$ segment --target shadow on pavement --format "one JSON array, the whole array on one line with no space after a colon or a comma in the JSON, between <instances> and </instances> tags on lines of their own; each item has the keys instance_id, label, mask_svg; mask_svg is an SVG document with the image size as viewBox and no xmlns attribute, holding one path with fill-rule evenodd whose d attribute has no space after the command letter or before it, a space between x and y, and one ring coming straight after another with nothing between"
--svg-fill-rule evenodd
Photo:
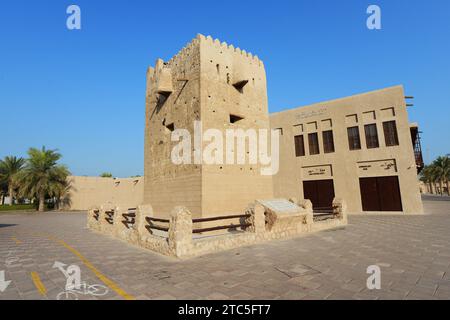
<instances>
[{"instance_id":1,"label":"shadow on pavement","mask_svg":"<svg viewBox=\"0 0 450 320\"><path fill-rule=\"evenodd\" d=\"M445 195L444 196L436 195L422 195L422 200L433 201L450 201L450 197Z\"/></svg>"},{"instance_id":2,"label":"shadow on pavement","mask_svg":"<svg viewBox=\"0 0 450 320\"><path fill-rule=\"evenodd\" d=\"M17 226L17 224L0 224L0 228L10 227L15 226Z\"/></svg>"}]
</instances>

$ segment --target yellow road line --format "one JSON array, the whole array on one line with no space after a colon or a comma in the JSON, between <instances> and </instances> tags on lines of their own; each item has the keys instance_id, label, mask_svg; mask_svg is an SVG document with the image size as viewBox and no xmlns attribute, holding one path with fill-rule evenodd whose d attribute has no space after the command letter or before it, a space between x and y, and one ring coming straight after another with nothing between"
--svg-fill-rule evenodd
<instances>
[{"instance_id":1,"label":"yellow road line","mask_svg":"<svg viewBox=\"0 0 450 320\"><path fill-rule=\"evenodd\" d=\"M42 296L46 297L46 295L47 291L45 286L42 282L37 272L31 272L31 277L35 285L39 292Z\"/></svg>"},{"instance_id":2,"label":"yellow road line","mask_svg":"<svg viewBox=\"0 0 450 320\"><path fill-rule=\"evenodd\" d=\"M22 241L21 241L15 237L13 236L10 238L17 243L15 244L22 244Z\"/></svg>"},{"instance_id":3,"label":"yellow road line","mask_svg":"<svg viewBox=\"0 0 450 320\"><path fill-rule=\"evenodd\" d=\"M115 283L104 275L97 269L96 269L94 265L79 252L77 250L70 246L62 240L57 239L52 237L48 237L52 240L60 244L66 248L79 258L97 277L111 289L121 296L127 300L133 300L136 298L131 295L127 293L122 289Z\"/></svg>"}]
</instances>

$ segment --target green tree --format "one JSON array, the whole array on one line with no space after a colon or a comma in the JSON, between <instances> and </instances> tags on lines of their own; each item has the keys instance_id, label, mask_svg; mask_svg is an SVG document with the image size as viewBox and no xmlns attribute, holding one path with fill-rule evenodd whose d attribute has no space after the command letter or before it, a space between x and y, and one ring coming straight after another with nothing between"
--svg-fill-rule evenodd
<instances>
[{"instance_id":1,"label":"green tree","mask_svg":"<svg viewBox=\"0 0 450 320\"><path fill-rule=\"evenodd\" d=\"M424 167L420 174L420 180L425 183L429 185L429 189L432 194L434 193L434 186L437 178L434 166L432 165L428 165Z\"/></svg>"},{"instance_id":2,"label":"green tree","mask_svg":"<svg viewBox=\"0 0 450 320\"><path fill-rule=\"evenodd\" d=\"M28 152L29 157L26 162L24 169L19 173L18 180L20 184L20 191L21 195L31 198L37 198L39 202L38 210L41 212L45 210L45 202L46 196L53 197L60 196L60 192L67 184L67 178L70 173L66 166L57 163L63 156L55 150L47 150L44 146L42 149L30 148Z\"/></svg>"},{"instance_id":3,"label":"green tree","mask_svg":"<svg viewBox=\"0 0 450 320\"><path fill-rule=\"evenodd\" d=\"M440 192L442 196L443 194L443 186L444 182L446 183L448 196L449 195L450 195L449 185L450 173L450 158L445 156L441 156L434 160L432 166L433 166L433 170L440 185Z\"/></svg>"},{"instance_id":4,"label":"green tree","mask_svg":"<svg viewBox=\"0 0 450 320\"><path fill-rule=\"evenodd\" d=\"M101 174L100 177L107 178L111 178L113 177L112 173L106 172L105 172Z\"/></svg>"},{"instance_id":5,"label":"green tree","mask_svg":"<svg viewBox=\"0 0 450 320\"><path fill-rule=\"evenodd\" d=\"M0 178L0 205L4 205L4 198L8 192L7 183ZM0 177L2 173L0 171Z\"/></svg>"},{"instance_id":6,"label":"green tree","mask_svg":"<svg viewBox=\"0 0 450 320\"><path fill-rule=\"evenodd\" d=\"M54 201L55 206L54 208L55 210L59 210L63 208L66 208L71 206L71 197L70 199L71 191L74 189L71 182L67 179L58 183L52 184L49 194L52 194L54 198L55 202Z\"/></svg>"},{"instance_id":7,"label":"green tree","mask_svg":"<svg viewBox=\"0 0 450 320\"><path fill-rule=\"evenodd\" d=\"M23 158L18 158L14 156L5 156L4 160L0 160L0 180L4 188L6 187L9 195L11 199L11 205L13 204L16 188L17 190L17 177L20 172L24 167L25 161Z\"/></svg>"}]
</instances>

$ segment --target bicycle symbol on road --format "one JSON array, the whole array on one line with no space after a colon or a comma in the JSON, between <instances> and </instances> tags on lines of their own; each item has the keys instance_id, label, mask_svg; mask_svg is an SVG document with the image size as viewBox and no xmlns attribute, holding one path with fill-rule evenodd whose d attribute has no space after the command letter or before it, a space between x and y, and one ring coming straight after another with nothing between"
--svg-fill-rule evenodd
<instances>
[{"instance_id":1,"label":"bicycle symbol on road","mask_svg":"<svg viewBox=\"0 0 450 320\"><path fill-rule=\"evenodd\" d=\"M102 296L107 294L108 292L108 288L102 285L96 284L92 285L88 285L86 282L82 282L79 288L71 288L59 293L56 298L58 300L78 300L78 296L79 294L83 295Z\"/></svg>"},{"instance_id":2,"label":"bicycle symbol on road","mask_svg":"<svg viewBox=\"0 0 450 320\"><path fill-rule=\"evenodd\" d=\"M6 256L4 263L7 268L11 267L12 265L20 260L20 258L16 256L14 256L15 251L9 251L7 255Z\"/></svg>"},{"instance_id":3,"label":"bicycle symbol on road","mask_svg":"<svg viewBox=\"0 0 450 320\"><path fill-rule=\"evenodd\" d=\"M57 300L78 300L78 295L82 295L103 296L107 294L109 290L108 288L102 285L96 284L90 285L85 282L81 282L81 271L78 265L71 265L65 268L65 264L58 261L54 263L53 268L57 268L63 273L66 278L66 283L64 291L59 293L56 297Z\"/></svg>"}]
</instances>

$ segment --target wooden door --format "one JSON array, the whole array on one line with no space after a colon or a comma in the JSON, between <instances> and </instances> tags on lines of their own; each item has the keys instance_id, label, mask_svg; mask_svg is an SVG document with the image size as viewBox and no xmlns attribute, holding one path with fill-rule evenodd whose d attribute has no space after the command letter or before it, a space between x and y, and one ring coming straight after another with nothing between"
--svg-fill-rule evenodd
<instances>
[{"instance_id":1,"label":"wooden door","mask_svg":"<svg viewBox=\"0 0 450 320\"><path fill-rule=\"evenodd\" d=\"M390 176L386 177L380 177L360 178L360 188L363 211L402 211L401 195L397 176Z\"/></svg>"},{"instance_id":2,"label":"wooden door","mask_svg":"<svg viewBox=\"0 0 450 320\"><path fill-rule=\"evenodd\" d=\"M377 179L378 190L380 197L381 211L402 211L402 205L400 192L398 178L397 176L391 176L389 177L382 177Z\"/></svg>"},{"instance_id":3,"label":"wooden door","mask_svg":"<svg viewBox=\"0 0 450 320\"><path fill-rule=\"evenodd\" d=\"M381 205L379 200L377 182L377 178L371 178L360 178L360 190L362 203L362 207L363 211L381 211Z\"/></svg>"},{"instance_id":4,"label":"wooden door","mask_svg":"<svg viewBox=\"0 0 450 320\"><path fill-rule=\"evenodd\" d=\"M331 210L333 201L335 196L333 180L332 179L328 180L304 181L303 184L304 195L304 199L308 199L312 202L314 210L319 211L327 211Z\"/></svg>"}]
</instances>

